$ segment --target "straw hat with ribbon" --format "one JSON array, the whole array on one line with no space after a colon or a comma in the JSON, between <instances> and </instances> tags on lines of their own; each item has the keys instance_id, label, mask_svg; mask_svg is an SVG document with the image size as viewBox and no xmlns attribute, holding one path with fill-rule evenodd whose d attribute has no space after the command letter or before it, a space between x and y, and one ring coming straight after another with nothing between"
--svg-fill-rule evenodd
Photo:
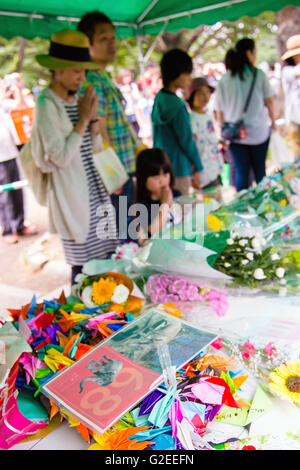
<instances>
[{"instance_id":1,"label":"straw hat with ribbon","mask_svg":"<svg viewBox=\"0 0 300 470\"><path fill-rule=\"evenodd\" d=\"M57 70L71 68L82 68L88 70L94 70L99 69L99 66L91 61L89 50L89 40L87 36L81 32L73 30L65 30L54 33L51 38L49 53L48 55L44 54L38 55L36 57L37 62L44 67L46 67L51 70Z\"/></svg>"},{"instance_id":2,"label":"straw hat with ribbon","mask_svg":"<svg viewBox=\"0 0 300 470\"><path fill-rule=\"evenodd\" d=\"M286 47L287 51L282 55L281 60L287 60L287 59L295 56L296 55L300 54L300 34L296 35L295 35L289 38L286 43Z\"/></svg>"}]
</instances>

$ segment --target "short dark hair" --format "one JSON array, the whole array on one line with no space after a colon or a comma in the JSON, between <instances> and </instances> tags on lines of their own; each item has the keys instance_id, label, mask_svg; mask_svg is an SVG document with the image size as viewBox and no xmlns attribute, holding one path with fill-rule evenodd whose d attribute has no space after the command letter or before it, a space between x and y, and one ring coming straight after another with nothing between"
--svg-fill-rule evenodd
<instances>
[{"instance_id":1,"label":"short dark hair","mask_svg":"<svg viewBox=\"0 0 300 470\"><path fill-rule=\"evenodd\" d=\"M162 79L164 87L168 87L172 81L179 77L183 73L187 73L191 74L193 69L193 62L191 58L187 53L180 49L174 48L164 54L160 64L161 72Z\"/></svg>"},{"instance_id":2,"label":"short dark hair","mask_svg":"<svg viewBox=\"0 0 300 470\"><path fill-rule=\"evenodd\" d=\"M136 201L140 202L150 197L150 193L146 188L146 182L148 177L159 175L162 169L164 174L169 173L170 175L170 186L172 189L175 183L175 178L171 163L166 153L162 149L158 148L149 148L151 149L146 149L140 152L137 158L136 169L136 180L137 184L136 197Z\"/></svg>"},{"instance_id":3,"label":"short dark hair","mask_svg":"<svg viewBox=\"0 0 300 470\"><path fill-rule=\"evenodd\" d=\"M108 16L107 16L103 13L96 10L95 11L89 12L84 14L79 23L78 22L77 30L87 35L89 39L91 44L93 43L93 38L95 31L96 26L99 24L109 24L113 26L114 27L113 23Z\"/></svg>"}]
</instances>

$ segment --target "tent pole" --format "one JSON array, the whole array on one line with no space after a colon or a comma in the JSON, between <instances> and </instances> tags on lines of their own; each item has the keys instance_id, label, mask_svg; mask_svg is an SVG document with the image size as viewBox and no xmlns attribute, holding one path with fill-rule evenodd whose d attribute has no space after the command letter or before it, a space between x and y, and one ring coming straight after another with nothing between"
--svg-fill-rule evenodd
<instances>
[{"instance_id":1,"label":"tent pole","mask_svg":"<svg viewBox=\"0 0 300 470\"><path fill-rule=\"evenodd\" d=\"M153 0L148 6L145 11L141 14L137 20L137 23L140 23L146 16L149 12L156 4L159 0Z\"/></svg>"},{"instance_id":2,"label":"tent pole","mask_svg":"<svg viewBox=\"0 0 300 470\"><path fill-rule=\"evenodd\" d=\"M158 41L164 32L168 24L168 21L165 21L165 22L159 33L156 37L154 41L152 43L144 57L145 64L146 63L147 63Z\"/></svg>"},{"instance_id":3,"label":"tent pole","mask_svg":"<svg viewBox=\"0 0 300 470\"><path fill-rule=\"evenodd\" d=\"M248 0L227 0L216 4L185 11L183 12L168 15L150 20L142 21L138 26L143 27L149 25L153 25L157 23L178 18L181 18L185 16L190 16L207 11L213 10L226 7L230 7L234 5L235 4L243 3L247 1Z\"/></svg>"}]
</instances>

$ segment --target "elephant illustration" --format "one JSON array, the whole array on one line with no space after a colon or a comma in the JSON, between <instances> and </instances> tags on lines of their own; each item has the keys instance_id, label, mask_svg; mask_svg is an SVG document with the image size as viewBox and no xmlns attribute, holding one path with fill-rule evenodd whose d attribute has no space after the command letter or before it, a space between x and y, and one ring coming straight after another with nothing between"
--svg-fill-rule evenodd
<instances>
[{"instance_id":1,"label":"elephant illustration","mask_svg":"<svg viewBox=\"0 0 300 470\"><path fill-rule=\"evenodd\" d=\"M84 384L89 381L95 382L100 386L106 386L111 384L121 370L123 365L121 361L111 359L104 355L103 359L97 362L93 360L89 361L86 367L89 370L93 373L93 377L88 377L84 379L80 382L80 393L84 392L83 391Z\"/></svg>"}]
</instances>

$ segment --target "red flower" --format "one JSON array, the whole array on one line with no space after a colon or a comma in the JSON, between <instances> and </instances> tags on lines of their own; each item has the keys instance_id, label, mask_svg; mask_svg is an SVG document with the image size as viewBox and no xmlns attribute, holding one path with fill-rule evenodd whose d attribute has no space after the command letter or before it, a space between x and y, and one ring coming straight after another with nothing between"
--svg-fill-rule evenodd
<instances>
[{"instance_id":1,"label":"red flower","mask_svg":"<svg viewBox=\"0 0 300 470\"><path fill-rule=\"evenodd\" d=\"M246 445L240 450L256 450L256 448L254 446L250 445Z\"/></svg>"}]
</instances>

